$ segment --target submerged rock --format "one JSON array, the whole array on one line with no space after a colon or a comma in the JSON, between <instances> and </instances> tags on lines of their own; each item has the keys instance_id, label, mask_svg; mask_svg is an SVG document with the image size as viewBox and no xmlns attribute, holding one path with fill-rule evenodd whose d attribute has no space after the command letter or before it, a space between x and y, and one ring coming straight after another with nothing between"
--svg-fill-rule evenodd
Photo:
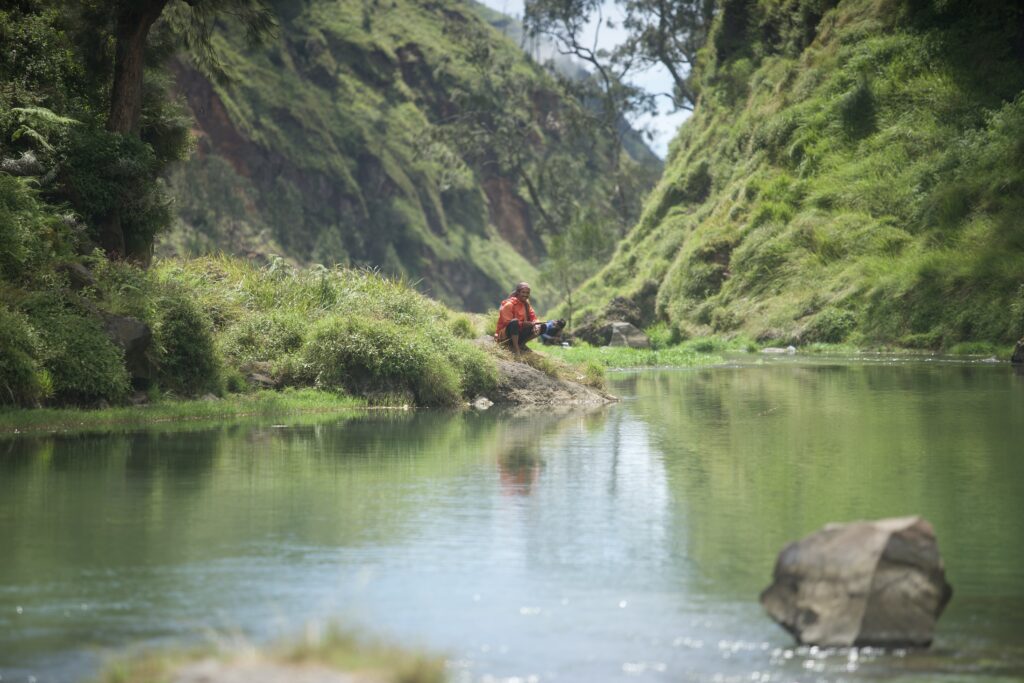
<instances>
[{"instance_id":1,"label":"submerged rock","mask_svg":"<svg viewBox=\"0 0 1024 683\"><path fill-rule=\"evenodd\" d=\"M887 646L926 646L931 643L936 622L951 597L952 589L945 579L944 569L932 525L921 517L909 517L826 525L823 529L789 545L780 553L774 569L774 581L759 597L770 616L803 643L826 646L882 645Z\"/></svg>"},{"instance_id":2,"label":"submerged rock","mask_svg":"<svg viewBox=\"0 0 1024 683\"><path fill-rule=\"evenodd\" d=\"M784 348L780 347L766 347L761 349L761 353L766 354L795 354L797 350L794 346L791 345Z\"/></svg>"}]
</instances>

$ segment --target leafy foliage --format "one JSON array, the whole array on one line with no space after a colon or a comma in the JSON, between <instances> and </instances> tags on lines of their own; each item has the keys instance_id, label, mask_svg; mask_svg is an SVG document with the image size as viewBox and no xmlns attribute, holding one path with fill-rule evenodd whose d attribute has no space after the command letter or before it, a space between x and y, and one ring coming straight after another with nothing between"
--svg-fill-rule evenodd
<instances>
[{"instance_id":1,"label":"leafy foliage","mask_svg":"<svg viewBox=\"0 0 1024 683\"><path fill-rule=\"evenodd\" d=\"M39 363L52 379L54 400L62 403L91 405L101 401L117 404L126 397L129 387L129 378L123 362L123 351L110 340L99 320L91 315L76 301L57 292L40 292L32 295L23 305L29 321L39 338Z\"/></svg>"},{"instance_id":2,"label":"leafy foliage","mask_svg":"<svg viewBox=\"0 0 1024 683\"><path fill-rule=\"evenodd\" d=\"M460 396L458 376L445 361L444 357L433 349L429 337L421 332L404 330L389 322L330 317L321 321L311 330L309 342L304 350L304 359L316 377L317 387L342 389L355 393L409 394L421 405L453 405Z\"/></svg>"},{"instance_id":3,"label":"leafy foliage","mask_svg":"<svg viewBox=\"0 0 1024 683\"><path fill-rule=\"evenodd\" d=\"M0 405L32 405L47 394L49 376L43 374L37 360L40 351L38 338L25 316L9 310L4 306L0 306Z\"/></svg>"},{"instance_id":4,"label":"leafy foliage","mask_svg":"<svg viewBox=\"0 0 1024 683\"><path fill-rule=\"evenodd\" d=\"M159 353L159 381L162 386L181 396L197 396L208 392L221 393L221 364L215 345L212 323L207 315L184 289L167 283L158 303L154 335Z\"/></svg>"}]
</instances>

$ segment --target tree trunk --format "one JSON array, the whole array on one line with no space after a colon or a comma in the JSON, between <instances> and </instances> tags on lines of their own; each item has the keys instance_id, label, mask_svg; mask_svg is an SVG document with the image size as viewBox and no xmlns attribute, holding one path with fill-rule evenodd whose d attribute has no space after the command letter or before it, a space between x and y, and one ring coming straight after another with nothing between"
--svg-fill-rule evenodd
<instances>
[{"instance_id":1,"label":"tree trunk","mask_svg":"<svg viewBox=\"0 0 1024 683\"><path fill-rule=\"evenodd\" d=\"M141 111L144 61L146 41L151 27L162 12L168 0L136 0L125 4L118 13L115 31L116 43L113 83L107 129L124 134L138 134Z\"/></svg>"},{"instance_id":2,"label":"tree trunk","mask_svg":"<svg viewBox=\"0 0 1024 683\"><path fill-rule=\"evenodd\" d=\"M115 30L116 41L114 71L107 130L125 135L138 135L141 115L145 50L148 34L154 22L158 19L168 0L126 0L118 11ZM126 242L120 212L116 210L99 225L100 246L111 260L132 256L126 252Z\"/></svg>"}]
</instances>

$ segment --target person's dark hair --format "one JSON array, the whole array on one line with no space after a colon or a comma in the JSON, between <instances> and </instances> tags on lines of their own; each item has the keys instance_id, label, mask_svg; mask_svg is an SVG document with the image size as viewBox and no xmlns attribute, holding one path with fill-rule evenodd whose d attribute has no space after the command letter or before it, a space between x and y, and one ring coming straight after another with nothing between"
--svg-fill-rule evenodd
<instances>
[{"instance_id":1,"label":"person's dark hair","mask_svg":"<svg viewBox=\"0 0 1024 683\"><path fill-rule=\"evenodd\" d=\"M563 319L558 319L554 321L552 327L559 332L563 330L566 325L566 321Z\"/></svg>"},{"instance_id":2,"label":"person's dark hair","mask_svg":"<svg viewBox=\"0 0 1024 683\"><path fill-rule=\"evenodd\" d=\"M521 290L525 288L530 288L530 286L526 281L522 281L517 283L514 288L512 292L513 295L518 293Z\"/></svg>"}]
</instances>

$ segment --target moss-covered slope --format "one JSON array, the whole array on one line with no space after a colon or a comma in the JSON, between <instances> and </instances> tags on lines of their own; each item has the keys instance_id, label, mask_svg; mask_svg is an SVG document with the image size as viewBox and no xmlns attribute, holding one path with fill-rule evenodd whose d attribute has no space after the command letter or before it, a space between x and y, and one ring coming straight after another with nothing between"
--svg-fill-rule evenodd
<instances>
[{"instance_id":1,"label":"moss-covered slope","mask_svg":"<svg viewBox=\"0 0 1024 683\"><path fill-rule=\"evenodd\" d=\"M643 309L678 326L684 334L746 334L762 340L890 343L935 348L963 341L1008 342L1024 331L1024 17L1020 3L991 1L966 3L919 0L725 0L696 77L702 91L699 105L672 145L665 175L646 203L643 216L618 249L613 261L584 287L582 297L591 313L599 315L615 294L631 295Z\"/></svg>"},{"instance_id":2,"label":"moss-covered slope","mask_svg":"<svg viewBox=\"0 0 1024 683\"><path fill-rule=\"evenodd\" d=\"M470 159L458 141L442 134L439 127L466 114L465 104L496 83L483 83L480 69L469 60L486 50L489 60L513 65L504 78L527 82L529 110L521 112L521 125L529 127L526 155L537 162L563 143L556 84L466 3L454 0L314 1L306 3L276 3L281 28L269 46L248 47L240 31L222 31L214 39L229 80L221 84L181 61L175 69L177 83L195 120L199 152L170 178L176 192L179 221L160 249L163 254L208 252L223 249L249 255L279 254L301 263L365 264L421 282L421 288L451 304L475 311L492 307L515 281L534 278L544 247L521 179L496 162L499 152ZM578 166L571 181L580 189L600 187L603 180L597 167Z\"/></svg>"}]
</instances>

